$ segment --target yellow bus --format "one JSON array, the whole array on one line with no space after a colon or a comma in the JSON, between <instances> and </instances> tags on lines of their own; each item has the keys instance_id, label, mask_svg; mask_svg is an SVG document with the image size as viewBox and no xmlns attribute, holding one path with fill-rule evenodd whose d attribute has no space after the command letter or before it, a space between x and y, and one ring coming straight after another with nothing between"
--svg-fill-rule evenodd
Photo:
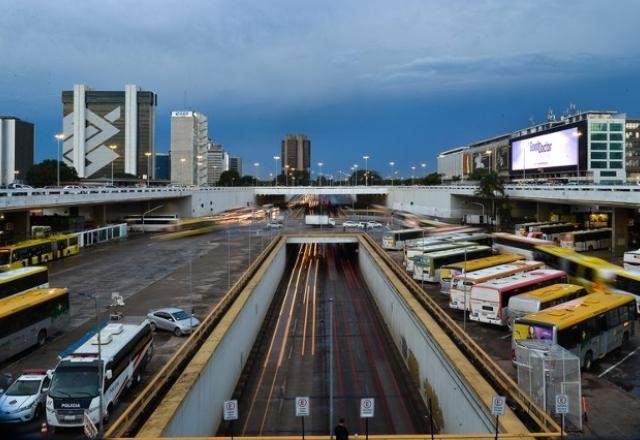
<instances>
[{"instance_id":1,"label":"yellow bus","mask_svg":"<svg viewBox=\"0 0 640 440\"><path fill-rule=\"evenodd\" d=\"M49 287L48 276L48 269L44 266L31 266L12 270L5 272L0 272L0 299L26 292L30 290Z\"/></svg>"},{"instance_id":2,"label":"yellow bus","mask_svg":"<svg viewBox=\"0 0 640 440\"><path fill-rule=\"evenodd\" d=\"M573 250L551 245L536 246L534 253L534 259L542 261L548 266L556 269L565 271L569 278L570 283L582 285L590 291L602 291L612 271L622 270L623 268L600 258L588 256L580 254Z\"/></svg>"},{"instance_id":3,"label":"yellow bus","mask_svg":"<svg viewBox=\"0 0 640 440\"><path fill-rule=\"evenodd\" d=\"M508 304L508 312L507 325L511 328L513 323L516 319L528 314L533 313L589 294L584 287L572 284L559 283L510 297Z\"/></svg>"},{"instance_id":4,"label":"yellow bus","mask_svg":"<svg viewBox=\"0 0 640 440\"><path fill-rule=\"evenodd\" d=\"M440 271L440 277L441 293L448 295L453 278L462 274L471 272L490 267L506 264L525 259L525 257L521 255L510 253L504 253L482 258L448 264L442 267Z\"/></svg>"},{"instance_id":5,"label":"yellow bus","mask_svg":"<svg viewBox=\"0 0 640 440\"><path fill-rule=\"evenodd\" d=\"M617 270L605 271L606 285L605 289L614 293L619 293L632 295L635 299L636 303L636 310L639 315L640 313L640 272L618 269Z\"/></svg>"},{"instance_id":6,"label":"yellow bus","mask_svg":"<svg viewBox=\"0 0 640 440\"><path fill-rule=\"evenodd\" d=\"M591 368L593 360L601 358L610 352L622 346L635 332L636 315L634 298L629 295L623 295L612 293L593 293L520 318L515 320L512 335L512 348L521 340L532 339L540 340L553 344L557 344L572 352L580 359L582 367L587 371Z\"/></svg>"},{"instance_id":7,"label":"yellow bus","mask_svg":"<svg viewBox=\"0 0 640 440\"><path fill-rule=\"evenodd\" d=\"M57 259L78 254L80 249L77 235L73 234L62 234L44 238L29 240L12 245L0 247L0 271L5 271L21 267L46 264L48 262Z\"/></svg>"},{"instance_id":8,"label":"yellow bus","mask_svg":"<svg viewBox=\"0 0 640 440\"><path fill-rule=\"evenodd\" d=\"M63 330L69 324L69 289L55 288L32 290L22 294L0 299L0 363L5 360L35 345L41 346L45 344L47 337Z\"/></svg>"}]
</instances>

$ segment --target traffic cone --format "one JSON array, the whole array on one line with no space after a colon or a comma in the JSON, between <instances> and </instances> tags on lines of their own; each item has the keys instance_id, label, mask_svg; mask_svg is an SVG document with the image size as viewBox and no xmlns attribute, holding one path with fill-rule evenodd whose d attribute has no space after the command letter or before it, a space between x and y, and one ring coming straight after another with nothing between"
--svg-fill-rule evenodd
<instances>
[{"instance_id":1,"label":"traffic cone","mask_svg":"<svg viewBox=\"0 0 640 440\"><path fill-rule=\"evenodd\" d=\"M46 422L42 422L40 432L41 438L48 438L48 427Z\"/></svg>"}]
</instances>

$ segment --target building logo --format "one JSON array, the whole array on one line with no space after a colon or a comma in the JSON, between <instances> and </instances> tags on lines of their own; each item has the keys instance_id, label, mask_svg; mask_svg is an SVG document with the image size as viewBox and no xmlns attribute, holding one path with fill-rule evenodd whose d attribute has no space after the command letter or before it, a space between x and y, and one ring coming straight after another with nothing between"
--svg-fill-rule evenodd
<instances>
[{"instance_id":1,"label":"building logo","mask_svg":"<svg viewBox=\"0 0 640 440\"><path fill-rule=\"evenodd\" d=\"M119 156L116 153L106 146L105 142L121 131L112 124L121 118L121 108L120 105L103 117L86 108L84 150L85 168L84 177L88 177L94 174L102 168L108 165ZM64 117L63 122L63 131L65 139L63 150L63 161L70 166L74 166L74 144L79 144L74 139L74 111Z\"/></svg>"}]
</instances>

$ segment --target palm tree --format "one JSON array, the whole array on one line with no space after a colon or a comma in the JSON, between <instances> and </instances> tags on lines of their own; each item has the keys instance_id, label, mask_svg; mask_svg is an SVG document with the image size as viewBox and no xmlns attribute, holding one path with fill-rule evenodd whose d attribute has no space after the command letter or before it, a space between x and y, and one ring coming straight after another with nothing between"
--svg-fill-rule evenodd
<instances>
[{"instance_id":1,"label":"palm tree","mask_svg":"<svg viewBox=\"0 0 640 440\"><path fill-rule=\"evenodd\" d=\"M501 211L504 206L507 198L505 194L504 181L495 171L490 171L483 174L480 178L478 187L474 193L474 195L482 199L482 203L489 200L491 203L491 218L496 219L496 201L501 208Z\"/></svg>"}]
</instances>

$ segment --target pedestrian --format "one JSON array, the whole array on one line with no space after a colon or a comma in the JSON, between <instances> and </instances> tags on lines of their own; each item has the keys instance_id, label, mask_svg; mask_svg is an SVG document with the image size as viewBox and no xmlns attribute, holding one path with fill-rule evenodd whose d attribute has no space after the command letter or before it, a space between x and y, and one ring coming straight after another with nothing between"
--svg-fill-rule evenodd
<instances>
[{"instance_id":1,"label":"pedestrian","mask_svg":"<svg viewBox=\"0 0 640 440\"><path fill-rule=\"evenodd\" d=\"M336 440L348 440L349 438L349 433L345 425L344 419L340 418L339 421L338 425L335 427L334 432Z\"/></svg>"}]
</instances>

